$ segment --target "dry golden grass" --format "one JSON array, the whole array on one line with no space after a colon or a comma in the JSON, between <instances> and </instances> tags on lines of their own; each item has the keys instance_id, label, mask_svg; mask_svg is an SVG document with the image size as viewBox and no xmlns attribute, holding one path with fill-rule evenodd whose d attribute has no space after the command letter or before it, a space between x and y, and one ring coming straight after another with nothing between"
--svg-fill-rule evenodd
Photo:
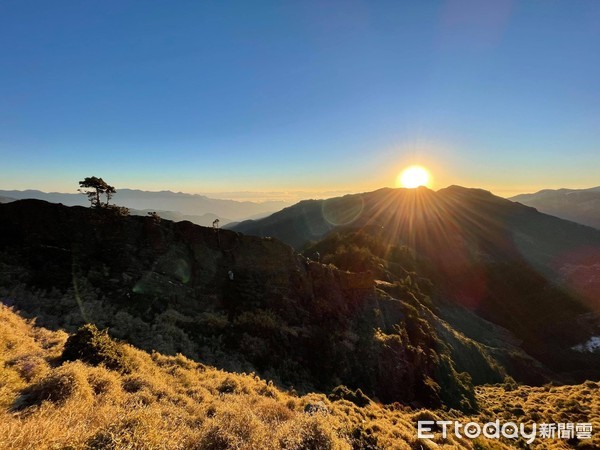
<instances>
[{"instance_id":1,"label":"dry golden grass","mask_svg":"<svg viewBox=\"0 0 600 450\"><path fill-rule=\"evenodd\" d=\"M10 407L15 400L18 392L29 384L45 375L50 368L48 361L58 357L67 338L67 334L63 332L52 332L42 328L33 326L33 322L27 322L6 307L0 307L0 408L4 409Z\"/></svg>"},{"instance_id":2,"label":"dry golden grass","mask_svg":"<svg viewBox=\"0 0 600 450\"><path fill-rule=\"evenodd\" d=\"M549 385L542 387L520 386L513 389L502 386L489 386L478 388L478 397L481 407L480 417L490 420L498 419L508 421L516 421L528 423L592 423L593 430L592 439L570 444L564 440L546 441L540 442L536 448L553 449L583 448L588 449L600 449L600 383L588 381L580 385L571 385L557 386Z\"/></svg>"},{"instance_id":3,"label":"dry golden grass","mask_svg":"<svg viewBox=\"0 0 600 450\"><path fill-rule=\"evenodd\" d=\"M501 449L514 448L508 444L482 439L474 441L452 437L444 440L440 437L432 441L416 439L416 420L431 418L468 420L455 411L417 411L401 405L385 407L374 402L363 408L345 400L330 402L325 395L313 393L300 397L277 388L253 374L233 374L202 365L184 357L145 353L128 345L119 344L136 369L125 375L102 366L94 367L77 361L60 364L58 359L68 335L37 328L4 306L0 308L0 449L71 450L96 449L177 449L187 450L256 449L320 450L357 449ZM484 407L478 421L500 418L515 419L520 410L527 419L549 418L553 420L589 418L598 430L598 384L589 382L585 385L541 388L520 387L511 392L497 386L478 389L478 396ZM536 448L552 448L539 444Z\"/></svg>"}]
</instances>

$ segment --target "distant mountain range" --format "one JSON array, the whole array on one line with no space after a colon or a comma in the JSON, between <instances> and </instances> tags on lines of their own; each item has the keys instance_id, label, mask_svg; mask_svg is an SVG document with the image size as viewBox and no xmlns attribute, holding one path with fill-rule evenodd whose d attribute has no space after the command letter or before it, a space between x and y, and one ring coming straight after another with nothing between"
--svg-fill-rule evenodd
<instances>
[{"instance_id":1,"label":"distant mountain range","mask_svg":"<svg viewBox=\"0 0 600 450\"><path fill-rule=\"evenodd\" d=\"M264 217L290 204L283 201L275 201L257 202L214 199L201 195L167 191L154 192L119 188L113 199L113 203L130 208L133 215L144 215L148 212L155 211L162 217L175 221L188 220L199 225L210 226L215 218L220 220L221 225L246 219ZM90 206L87 199L83 194L60 193L48 193L36 190L19 191L15 190L0 190L0 203L23 199L36 199L48 201L54 203L61 203L67 206Z\"/></svg>"},{"instance_id":2,"label":"distant mountain range","mask_svg":"<svg viewBox=\"0 0 600 450\"><path fill-rule=\"evenodd\" d=\"M563 189L553 190L547 189L531 194L522 194L510 198L510 200L521 203L528 206L534 207L544 213L590 226L600 229L600 186L587 189Z\"/></svg>"}]
</instances>

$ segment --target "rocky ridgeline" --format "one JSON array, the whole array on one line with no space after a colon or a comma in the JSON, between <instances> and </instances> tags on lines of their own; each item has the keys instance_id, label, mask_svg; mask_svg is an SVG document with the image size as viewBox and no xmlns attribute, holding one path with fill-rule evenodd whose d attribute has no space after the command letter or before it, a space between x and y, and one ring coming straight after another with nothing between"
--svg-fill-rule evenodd
<instances>
[{"instance_id":1,"label":"rocky ridgeline","mask_svg":"<svg viewBox=\"0 0 600 450\"><path fill-rule=\"evenodd\" d=\"M50 288L72 283L73 274L90 279L94 283L126 298L135 298L135 294L166 295L174 299L191 295L200 298L204 295L220 295L230 286L251 289L252 282L260 280L254 293L258 296L279 295L310 298L328 291L333 296L343 296L346 290L370 290L375 285L371 274L351 274L317 264L295 253L292 248L275 239L247 236L231 231L198 226L188 222L157 221L150 217L121 217L108 210L96 210L80 207L67 207L36 200L24 200L5 205L0 210L0 244L5 252L14 253L24 266L32 266L27 281L41 288ZM320 291L315 293L314 286L319 286Z\"/></svg>"}]
</instances>

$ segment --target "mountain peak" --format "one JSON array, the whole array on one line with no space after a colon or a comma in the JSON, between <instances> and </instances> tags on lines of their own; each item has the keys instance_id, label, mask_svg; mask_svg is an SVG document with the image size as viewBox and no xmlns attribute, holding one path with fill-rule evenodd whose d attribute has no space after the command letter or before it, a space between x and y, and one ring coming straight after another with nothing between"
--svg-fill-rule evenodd
<instances>
[{"instance_id":1,"label":"mountain peak","mask_svg":"<svg viewBox=\"0 0 600 450\"><path fill-rule=\"evenodd\" d=\"M481 197L497 197L491 192L487 190L480 188L474 188L466 187L458 185L450 185L450 186L438 190L437 193L459 193L465 195L473 195Z\"/></svg>"}]
</instances>

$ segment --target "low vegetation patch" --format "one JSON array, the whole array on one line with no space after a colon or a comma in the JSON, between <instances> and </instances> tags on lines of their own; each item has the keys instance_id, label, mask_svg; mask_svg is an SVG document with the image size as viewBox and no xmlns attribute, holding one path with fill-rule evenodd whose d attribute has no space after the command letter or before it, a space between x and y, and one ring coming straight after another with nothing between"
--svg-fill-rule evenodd
<instances>
[{"instance_id":1,"label":"low vegetation patch","mask_svg":"<svg viewBox=\"0 0 600 450\"><path fill-rule=\"evenodd\" d=\"M343 385L340 385L333 389L333 390L329 396L329 399L334 401L337 400L346 400L351 402L355 404L360 407L366 406L370 403L370 399L359 389L354 391Z\"/></svg>"},{"instance_id":2,"label":"low vegetation patch","mask_svg":"<svg viewBox=\"0 0 600 450\"><path fill-rule=\"evenodd\" d=\"M71 361L80 360L88 363L92 365L103 365L110 369L117 370L126 373L132 372L133 367L133 363L127 356L116 342L110 338L106 330L100 331L94 324L86 324L78 329L76 333L69 337L66 342L61 357L62 361Z\"/></svg>"},{"instance_id":3,"label":"low vegetation patch","mask_svg":"<svg viewBox=\"0 0 600 450\"><path fill-rule=\"evenodd\" d=\"M46 401L57 404L63 404L72 399L81 403L87 403L93 398L93 391L87 379L87 371L84 365L76 362L72 362L59 367L53 370L45 377L39 381L26 387L22 392L21 396L15 403L15 409L19 410L31 406L35 405L39 406Z\"/></svg>"}]
</instances>

